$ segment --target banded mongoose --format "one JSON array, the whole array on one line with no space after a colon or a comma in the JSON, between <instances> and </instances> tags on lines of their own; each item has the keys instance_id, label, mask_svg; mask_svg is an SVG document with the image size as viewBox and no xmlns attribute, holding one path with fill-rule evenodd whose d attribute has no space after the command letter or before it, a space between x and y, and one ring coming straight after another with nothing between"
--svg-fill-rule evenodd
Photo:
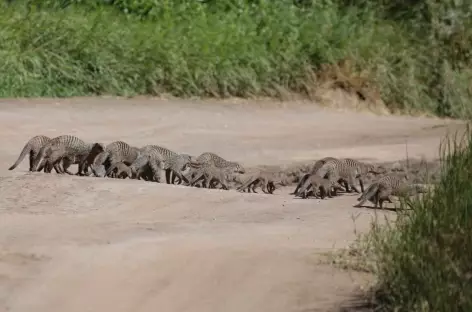
<instances>
[{"instance_id":1,"label":"banded mongoose","mask_svg":"<svg viewBox=\"0 0 472 312\"><path fill-rule=\"evenodd\" d=\"M43 170L46 173L50 173L54 167L56 173L60 174L65 172L58 163L54 165L49 161L49 156L53 150L54 143L58 143L61 141L67 141L67 136L60 136L52 139L41 147L38 153L34 159L32 169L31 171L35 172L39 172Z\"/></svg>"},{"instance_id":2,"label":"banded mongoose","mask_svg":"<svg viewBox=\"0 0 472 312\"><path fill-rule=\"evenodd\" d=\"M126 179L127 177L130 178L132 177L132 172L129 166L127 166L124 162L120 162L112 165L108 170L106 174L108 177L115 178Z\"/></svg>"},{"instance_id":3,"label":"banded mongoose","mask_svg":"<svg viewBox=\"0 0 472 312\"><path fill-rule=\"evenodd\" d=\"M131 171L131 178L140 180L142 179L146 181L151 181L160 182L154 180L154 174L149 162L150 155L146 154L142 155L140 155L129 167Z\"/></svg>"},{"instance_id":4,"label":"banded mongoose","mask_svg":"<svg viewBox=\"0 0 472 312\"><path fill-rule=\"evenodd\" d=\"M309 172L302 176L295 189L290 195L297 195L300 188L311 175L315 173L328 161L332 160L336 160L336 158L330 157L325 157L321 159L317 161L316 161L312 168Z\"/></svg>"},{"instance_id":5,"label":"banded mongoose","mask_svg":"<svg viewBox=\"0 0 472 312\"><path fill-rule=\"evenodd\" d=\"M10 167L9 166L8 170L12 170L16 168L23 160L26 155L29 154L29 171L32 171L35 157L39 154L40 149L46 144L52 140L48 137L43 135L38 135L33 137L24 145L24 146L18 158L14 164Z\"/></svg>"},{"instance_id":6,"label":"banded mongoose","mask_svg":"<svg viewBox=\"0 0 472 312\"><path fill-rule=\"evenodd\" d=\"M332 182L337 182L343 180L355 188L355 178L357 174L357 170L349 165L342 159L330 159L325 162L314 174L320 176L320 177L329 179Z\"/></svg>"},{"instance_id":7,"label":"banded mongoose","mask_svg":"<svg viewBox=\"0 0 472 312\"><path fill-rule=\"evenodd\" d=\"M328 178L332 182L342 180L345 185L346 191L350 192L350 186L356 193L361 193L356 186L355 180L358 179L360 182L361 190L364 190L363 178L369 173L378 174L378 173L374 165L367 164L351 159L347 158L345 159L340 159L330 160L323 164L321 168L316 172L317 175Z\"/></svg>"},{"instance_id":8,"label":"banded mongoose","mask_svg":"<svg viewBox=\"0 0 472 312\"><path fill-rule=\"evenodd\" d=\"M194 186L198 181L203 180L202 186L206 188L210 188L210 186L214 186L211 188L215 188L217 184L221 185L224 190L229 190L228 181L228 177L233 173L231 169L218 167L211 165L205 165L200 167L196 170L194 178L190 181L190 186Z\"/></svg>"},{"instance_id":9,"label":"banded mongoose","mask_svg":"<svg viewBox=\"0 0 472 312\"><path fill-rule=\"evenodd\" d=\"M277 187L283 184L280 175L275 172L266 170L258 170L246 177L242 183L237 189L238 191L243 192L247 191L257 193L255 188L260 187L265 194L273 194L273 193Z\"/></svg>"},{"instance_id":10,"label":"banded mongoose","mask_svg":"<svg viewBox=\"0 0 472 312\"><path fill-rule=\"evenodd\" d=\"M296 195L306 199L311 188L312 189L313 195L317 198L323 199L327 196L331 198L335 195L337 190L343 190L342 186L336 180L332 181L327 178L322 177L314 173L308 177L298 191ZM318 197L318 190L321 193Z\"/></svg>"},{"instance_id":11,"label":"banded mongoose","mask_svg":"<svg viewBox=\"0 0 472 312\"><path fill-rule=\"evenodd\" d=\"M78 164L78 171L75 175L86 175L88 172L88 168L89 164L87 160L95 143L86 143L77 138L74 142L75 146L73 148L69 147L65 144L59 143L52 144L46 152L45 158L48 163L52 166L56 166L62 161L62 173L74 174L67 169L73 164Z\"/></svg>"},{"instance_id":12,"label":"banded mongoose","mask_svg":"<svg viewBox=\"0 0 472 312\"><path fill-rule=\"evenodd\" d=\"M383 202L386 201L392 203L392 199L391 196L396 196L400 195L405 192L405 189L408 188L408 175L406 174L390 173L373 182L361 196L357 200L360 202L353 206L356 207L360 207L368 200L374 203L376 209L380 204L380 208L383 209Z\"/></svg>"},{"instance_id":13,"label":"banded mongoose","mask_svg":"<svg viewBox=\"0 0 472 312\"><path fill-rule=\"evenodd\" d=\"M355 168L356 172L356 178L358 179L361 190L361 193L364 192L364 179L371 175L376 176L387 173L386 169L381 166L377 166L372 164L363 162L350 158L344 158L342 159L349 167ZM346 190L346 192L351 192L347 183L347 181L344 181Z\"/></svg>"},{"instance_id":14,"label":"banded mongoose","mask_svg":"<svg viewBox=\"0 0 472 312\"><path fill-rule=\"evenodd\" d=\"M189 183L188 179L181 173L187 169L189 162L194 161L193 157L187 154L179 154L168 149L167 148L155 145L148 145L140 149L141 156L149 156L147 160L154 173L156 180L160 180L160 172L164 170L167 184L174 184L177 177L180 184L182 181ZM143 160L139 164L143 166L147 163ZM136 169L139 169L135 166L132 166Z\"/></svg>"},{"instance_id":15,"label":"banded mongoose","mask_svg":"<svg viewBox=\"0 0 472 312\"><path fill-rule=\"evenodd\" d=\"M67 169L73 164L78 164L79 166L79 171L75 174L78 175L85 175L87 176L91 174L88 171L89 164L86 159L85 162L82 162L83 158L76 156L71 156L67 157L62 157L62 165L64 172L68 173L68 174L72 175L74 174Z\"/></svg>"},{"instance_id":16,"label":"banded mongoose","mask_svg":"<svg viewBox=\"0 0 472 312\"><path fill-rule=\"evenodd\" d=\"M52 139L41 148L33 163L32 171L36 171L45 163L50 163L57 171L64 172L64 170L59 168L59 162L66 156L70 158L77 157L79 164L79 168L78 175L82 172L86 159L93 145L86 143L82 140L72 135L62 135ZM55 159L49 159L49 157L53 151L57 152L53 155ZM62 152L64 155L60 156Z\"/></svg>"},{"instance_id":17,"label":"banded mongoose","mask_svg":"<svg viewBox=\"0 0 472 312\"><path fill-rule=\"evenodd\" d=\"M178 179L178 184L182 184L184 181L187 186L190 182L188 176L183 172L187 173L191 170L189 165L192 160L194 160L193 156L186 154L176 154L168 159L165 164L164 168L170 172L170 183L173 184L175 183L176 179Z\"/></svg>"},{"instance_id":18,"label":"banded mongoose","mask_svg":"<svg viewBox=\"0 0 472 312\"><path fill-rule=\"evenodd\" d=\"M198 156L196 160L192 162L193 168L197 168L200 166L213 166L219 168L224 168L232 170L235 173L245 173L244 167L238 163L233 161L228 161L214 153L209 152L205 152Z\"/></svg>"},{"instance_id":19,"label":"banded mongoose","mask_svg":"<svg viewBox=\"0 0 472 312\"><path fill-rule=\"evenodd\" d=\"M139 155L139 149L135 147L131 146L125 142L121 141L114 141L106 146L96 157L93 163L92 167L92 171L95 176L105 176L108 169L114 164L119 162L123 162L127 165L131 165L135 161ZM96 149L97 145L93 147Z\"/></svg>"},{"instance_id":20,"label":"banded mongoose","mask_svg":"<svg viewBox=\"0 0 472 312\"><path fill-rule=\"evenodd\" d=\"M226 176L230 172L234 174L242 174L246 172L243 166L236 162L228 161L214 153L208 152L204 152L194 160L190 161L189 166L191 171L189 175L190 179L191 180L189 184L193 186L195 185L197 177L201 177L201 172L206 167L211 168L215 167L216 168L224 169Z\"/></svg>"}]
</instances>

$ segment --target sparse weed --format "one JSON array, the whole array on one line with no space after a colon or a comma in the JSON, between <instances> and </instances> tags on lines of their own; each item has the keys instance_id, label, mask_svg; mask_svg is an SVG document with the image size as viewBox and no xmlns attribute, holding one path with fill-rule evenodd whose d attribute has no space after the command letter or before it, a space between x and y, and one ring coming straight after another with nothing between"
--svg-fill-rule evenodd
<instances>
[{"instance_id":1,"label":"sparse weed","mask_svg":"<svg viewBox=\"0 0 472 312\"><path fill-rule=\"evenodd\" d=\"M369 253L370 257L375 260L375 268L371 270L377 275L378 283L375 287L375 302L378 311L472 311L472 231L472 169L472 146L469 142L472 138L472 130L467 129L464 137L448 139L443 144L441 162L441 176L433 192L419 200L412 200L402 203L413 209L398 214L396 222L387 222L387 226L374 226L367 236L369 244L361 245L362 254Z\"/></svg>"}]
</instances>

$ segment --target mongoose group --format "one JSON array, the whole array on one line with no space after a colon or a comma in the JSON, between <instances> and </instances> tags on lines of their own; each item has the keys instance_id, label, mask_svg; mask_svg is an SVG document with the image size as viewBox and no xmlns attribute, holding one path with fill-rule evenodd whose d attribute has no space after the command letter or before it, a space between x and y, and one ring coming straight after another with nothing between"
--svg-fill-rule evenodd
<instances>
[{"instance_id":1,"label":"mongoose group","mask_svg":"<svg viewBox=\"0 0 472 312\"><path fill-rule=\"evenodd\" d=\"M161 182L161 174L165 174L165 183L208 188L218 188L226 190L233 188L241 192L255 192L259 186L265 194L273 194L276 188L287 184L281 173L268 169L259 169L247 170L239 163L226 160L212 152L206 152L197 157L178 153L157 145L147 145L143 147L134 147L122 141L116 141L107 145L95 142L86 142L73 135L63 135L53 138L42 135L33 137L26 143L17 160L8 170L14 170L28 154L29 156L29 171L36 172L43 171L50 174L53 169L58 173L74 175L68 168L73 164L79 165L76 175L92 175L98 177L141 179L147 181ZM410 183L407 173L393 170L349 158L340 158L326 157L315 162L309 173L300 177L295 190L289 194L304 198L311 196L318 198L332 198L339 191L362 193L358 199L359 203L353 206L359 206L368 200L381 209L385 201L392 202L392 196L399 196L403 194L425 193L428 188L423 185ZM365 191L364 184L369 178L374 180ZM356 186L359 181L360 191Z\"/></svg>"}]
</instances>

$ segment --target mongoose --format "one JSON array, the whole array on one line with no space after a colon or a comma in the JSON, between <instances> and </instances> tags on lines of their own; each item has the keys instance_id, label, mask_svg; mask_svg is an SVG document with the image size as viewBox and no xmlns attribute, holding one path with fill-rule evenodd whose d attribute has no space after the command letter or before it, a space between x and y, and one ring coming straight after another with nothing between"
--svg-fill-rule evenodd
<instances>
[{"instance_id":1,"label":"mongoose","mask_svg":"<svg viewBox=\"0 0 472 312\"><path fill-rule=\"evenodd\" d=\"M345 162L349 167L355 168L356 172L356 177L359 181L360 189L361 187L361 192L364 192L364 180L369 174L373 174L375 176L386 173L386 171L383 167L363 162L350 158L344 158L340 160ZM346 190L346 192L350 192L349 186L346 181L344 181Z\"/></svg>"},{"instance_id":2,"label":"mongoose","mask_svg":"<svg viewBox=\"0 0 472 312\"><path fill-rule=\"evenodd\" d=\"M84 164L93 144L89 144L74 136L70 135L62 135L52 139L40 149L39 153L34 159L32 171L36 171L43 166L43 163L49 163L59 172L64 172L64 170L59 167L59 162L66 156L70 158L78 157L76 159L80 161L78 175L82 172ZM49 156L55 150L54 159L49 160Z\"/></svg>"},{"instance_id":3,"label":"mongoose","mask_svg":"<svg viewBox=\"0 0 472 312\"><path fill-rule=\"evenodd\" d=\"M222 188L229 191L228 182L228 177L232 172L227 168L221 168L210 165L205 165L197 169L195 176L190 183L191 186L194 186L198 181L203 180L203 187L210 188L211 185L214 188L217 184L221 184Z\"/></svg>"},{"instance_id":4,"label":"mongoose","mask_svg":"<svg viewBox=\"0 0 472 312\"><path fill-rule=\"evenodd\" d=\"M236 189L241 192L245 192L247 190L250 194L250 192L257 193L256 190L257 187L261 187L262 191L267 194L273 194L276 188L276 185L281 185L282 183L281 179L275 175L278 175L274 172L262 170L259 170L244 179L246 180Z\"/></svg>"},{"instance_id":5,"label":"mongoose","mask_svg":"<svg viewBox=\"0 0 472 312\"><path fill-rule=\"evenodd\" d=\"M131 146L125 142L121 141L115 141L105 146L107 147L96 156L92 166L92 171L95 176L102 176L106 175L106 171L114 164L119 162L123 162L128 165L130 165L136 160L139 155L139 149L135 147ZM94 149L98 148L94 145ZM103 169L102 164L104 167Z\"/></svg>"},{"instance_id":6,"label":"mongoose","mask_svg":"<svg viewBox=\"0 0 472 312\"><path fill-rule=\"evenodd\" d=\"M141 179L145 180L146 181L152 181L159 182L159 180L155 181L154 178L154 174L150 165L149 162L150 155L146 154L142 155L140 155L129 167L131 171L131 178L140 180Z\"/></svg>"},{"instance_id":7,"label":"mongoose","mask_svg":"<svg viewBox=\"0 0 472 312\"><path fill-rule=\"evenodd\" d=\"M368 200L374 202L376 209L380 204L380 208L383 209L383 202L386 201L392 203L391 195L397 196L406 191L408 187L408 174L396 174L390 173L373 182L361 196L357 200L360 202L353 207L360 207Z\"/></svg>"},{"instance_id":8,"label":"mongoose","mask_svg":"<svg viewBox=\"0 0 472 312\"><path fill-rule=\"evenodd\" d=\"M337 190L342 190L342 186L336 181L331 181L318 175L315 173L308 177L296 195L301 197L306 198L310 189L314 190L313 191L313 195L317 198L323 199L327 196L330 198L334 197L332 195L336 193ZM320 192L320 196L318 196L318 191Z\"/></svg>"},{"instance_id":9,"label":"mongoose","mask_svg":"<svg viewBox=\"0 0 472 312\"><path fill-rule=\"evenodd\" d=\"M154 176L160 176L160 172L163 170L165 173L166 179L166 183L170 184L174 184L177 178L180 184L183 181L188 184L189 182L186 176L181 173L186 170L189 163L193 160L193 157L187 154L180 154L163 147L155 145L148 145L140 149L141 155L149 155L148 162L154 172ZM146 163L141 161L141 167Z\"/></svg>"},{"instance_id":10,"label":"mongoose","mask_svg":"<svg viewBox=\"0 0 472 312\"><path fill-rule=\"evenodd\" d=\"M300 188L311 175L315 173L328 161L332 160L336 160L336 158L330 157L325 157L321 159L317 161L316 161L311 170L300 178L300 180L297 185L295 189L290 195L297 195Z\"/></svg>"},{"instance_id":11,"label":"mongoose","mask_svg":"<svg viewBox=\"0 0 472 312\"><path fill-rule=\"evenodd\" d=\"M214 166L218 168L225 168L229 169L230 168L236 173L244 173L245 171L244 167L238 163L232 161L228 161L214 153L208 152L206 152L201 154L201 155L197 157L196 161L192 161L192 165L195 167L209 165Z\"/></svg>"},{"instance_id":12,"label":"mongoose","mask_svg":"<svg viewBox=\"0 0 472 312\"><path fill-rule=\"evenodd\" d=\"M340 159L330 160L323 164L321 168L317 171L317 175L328 178L332 182L342 180L345 185L346 191L350 192L350 186L356 193L362 193L357 189L355 181L357 178L360 182L361 190L364 189L362 180L368 173L372 173L376 174L378 173L373 165L365 164L355 160L347 158L348 159Z\"/></svg>"},{"instance_id":13,"label":"mongoose","mask_svg":"<svg viewBox=\"0 0 472 312\"><path fill-rule=\"evenodd\" d=\"M58 143L51 145L49 149L46 153L47 162L52 166L58 165L62 161L62 173L67 173L71 175L74 174L67 169L73 164L78 164L78 170L77 175L87 175L88 164L89 165L87 161L89 153L90 153L95 143L88 143L76 141L75 144L76 144L74 148L69 148L64 144Z\"/></svg>"}]
</instances>

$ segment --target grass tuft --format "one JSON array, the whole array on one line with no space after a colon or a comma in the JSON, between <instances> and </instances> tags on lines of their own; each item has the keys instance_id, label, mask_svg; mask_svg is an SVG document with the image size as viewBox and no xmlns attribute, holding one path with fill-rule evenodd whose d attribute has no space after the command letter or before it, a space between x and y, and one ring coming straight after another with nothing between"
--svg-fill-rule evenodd
<instances>
[{"instance_id":1,"label":"grass tuft","mask_svg":"<svg viewBox=\"0 0 472 312\"><path fill-rule=\"evenodd\" d=\"M373 257L376 261L376 266L373 272L378 276L375 298L378 311L472 311L472 169L472 131L469 127L463 136L448 137L443 143L441 151L441 176L433 192L419 200L410 201L406 203L412 210L399 214L395 222L390 222L385 226L375 226L369 234L368 244L363 246L365 252L373 253Z\"/></svg>"}]
</instances>

